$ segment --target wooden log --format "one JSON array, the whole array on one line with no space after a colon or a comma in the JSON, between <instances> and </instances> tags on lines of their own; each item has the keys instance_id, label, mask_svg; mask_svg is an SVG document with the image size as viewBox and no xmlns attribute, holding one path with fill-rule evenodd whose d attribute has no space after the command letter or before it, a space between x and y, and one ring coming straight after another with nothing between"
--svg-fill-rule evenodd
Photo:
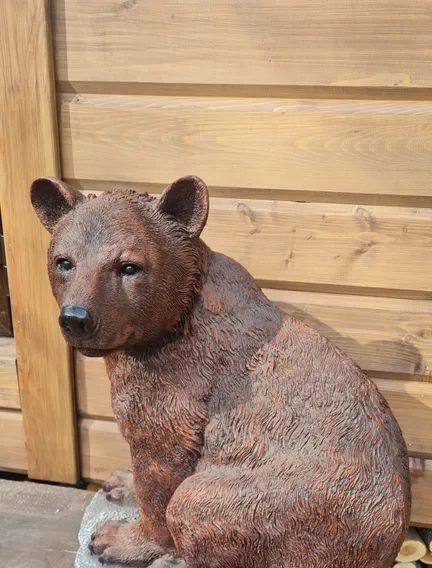
<instances>
[{"instance_id":1,"label":"wooden log","mask_svg":"<svg viewBox=\"0 0 432 568\"><path fill-rule=\"evenodd\" d=\"M432 552L432 529L419 529L418 532L422 539L425 543L430 552Z\"/></svg>"},{"instance_id":2,"label":"wooden log","mask_svg":"<svg viewBox=\"0 0 432 568\"><path fill-rule=\"evenodd\" d=\"M421 563L418 561L414 561L412 562L404 562L400 563L398 562L393 565L393 568L421 568Z\"/></svg>"},{"instance_id":3,"label":"wooden log","mask_svg":"<svg viewBox=\"0 0 432 568\"><path fill-rule=\"evenodd\" d=\"M399 562L410 562L419 560L426 555L427 551L426 545L421 538L417 530L411 527L408 532L403 543L396 559Z\"/></svg>"},{"instance_id":4,"label":"wooden log","mask_svg":"<svg viewBox=\"0 0 432 568\"><path fill-rule=\"evenodd\" d=\"M423 564L428 565L432 565L432 553L429 551L420 559Z\"/></svg>"}]
</instances>

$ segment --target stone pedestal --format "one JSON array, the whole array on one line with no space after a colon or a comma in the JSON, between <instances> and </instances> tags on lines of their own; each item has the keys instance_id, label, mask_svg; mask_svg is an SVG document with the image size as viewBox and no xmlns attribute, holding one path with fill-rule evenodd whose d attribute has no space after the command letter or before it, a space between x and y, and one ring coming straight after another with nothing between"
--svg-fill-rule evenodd
<instances>
[{"instance_id":1,"label":"stone pedestal","mask_svg":"<svg viewBox=\"0 0 432 568\"><path fill-rule=\"evenodd\" d=\"M78 538L80 546L75 559L75 568L100 568L101 566L96 555L91 554L88 547L92 533L103 523L110 520L121 520L134 521L139 518L139 510L136 504L117 505L108 501L104 492L100 489L95 495L87 507L83 516ZM167 555L162 558L154 561L150 566L153 568L182 568L185 564ZM124 566L116 565L109 565L110 568L124 568Z\"/></svg>"}]
</instances>

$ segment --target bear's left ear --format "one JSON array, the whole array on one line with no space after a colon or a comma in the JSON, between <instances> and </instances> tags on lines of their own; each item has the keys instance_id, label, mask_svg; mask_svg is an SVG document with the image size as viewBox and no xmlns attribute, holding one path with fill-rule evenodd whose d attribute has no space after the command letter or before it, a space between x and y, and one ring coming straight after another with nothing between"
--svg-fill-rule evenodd
<instances>
[{"instance_id":1,"label":"bear's left ear","mask_svg":"<svg viewBox=\"0 0 432 568\"><path fill-rule=\"evenodd\" d=\"M30 190L30 194L31 202L39 219L46 229L52 233L59 220L76 206L79 202L84 200L85 196L77 190L71 187L61 180L56 178L42 177L35 180L32 184Z\"/></svg>"},{"instance_id":2,"label":"bear's left ear","mask_svg":"<svg viewBox=\"0 0 432 568\"><path fill-rule=\"evenodd\" d=\"M209 207L209 198L208 189L205 183L198 176L185 176L175 181L166 188L157 202L157 206L160 211L171 216L180 224L184 227L192 238L199 236L205 225L208 217Z\"/></svg>"}]
</instances>

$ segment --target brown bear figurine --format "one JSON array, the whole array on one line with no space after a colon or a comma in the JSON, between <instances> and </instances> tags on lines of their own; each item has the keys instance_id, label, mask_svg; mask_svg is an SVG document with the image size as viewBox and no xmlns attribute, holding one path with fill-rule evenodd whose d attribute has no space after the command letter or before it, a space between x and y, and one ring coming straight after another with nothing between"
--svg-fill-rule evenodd
<instances>
[{"instance_id":1,"label":"brown bear figurine","mask_svg":"<svg viewBox=\"0 0 432 568\"><path fill-rule=\"evenodd\" d=\"M265 296L247 271L232 259L210 250L199 237L208 217L208 189L201 179L189 175L174 182L157 198L131 191L115 191L87 197L57 179L39 178L31 186L31 200L41 222L52 234L48 255L48 269L54 295L60 307L60 326L67 341L87 356L103 356L111 384L113 410L121 432L130 447L135 496L142 512L138 523L108 522L94 533L90 547L102 562L144 566L168 553L181 559L186 568L387 568L392 565L409 523L410 489L406 448L398 425L378 389L348 357L317 332L293 318L284 316ZM119 498L129 482L126 473L116 473L105 487Z\"/></svg>"}]
</instances>

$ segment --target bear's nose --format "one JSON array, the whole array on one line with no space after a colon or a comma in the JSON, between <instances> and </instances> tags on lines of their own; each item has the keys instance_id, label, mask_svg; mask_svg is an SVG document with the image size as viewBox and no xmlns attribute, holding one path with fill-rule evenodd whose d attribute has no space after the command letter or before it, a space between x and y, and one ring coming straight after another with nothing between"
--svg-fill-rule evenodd
<instances>
[{"instance_id":1,"label":"bear's nose","mask_svg":"<svg viewBox=\"0 0 432 568\"><path fill-rule=\"evenodd\" d=\"M62 308L59 319L60 326L67 334L82 338L88 336L94 331L95 327L93 320L89 311L85 307L74 305L67 305Z\"/></svg>"}]
</instances>

